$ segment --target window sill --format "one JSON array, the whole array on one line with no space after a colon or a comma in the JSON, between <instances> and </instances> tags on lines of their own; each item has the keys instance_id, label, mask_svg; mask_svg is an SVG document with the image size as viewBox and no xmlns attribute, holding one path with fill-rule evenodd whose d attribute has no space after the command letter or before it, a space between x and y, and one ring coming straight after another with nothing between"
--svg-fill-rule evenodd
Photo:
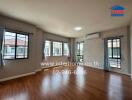
<instances>
[{"instance_id":1,"label":"window sill","mask_svg":"<svg viewBox=\"0 0 132 100\"><path fill-rule=\"evenodd\" d=\"M112 69L120 69L122 68L114 67L109 67Z\"/></svg>"},{"instance_id":2,"label":"window sill","mask_svg":"<svg viewBox=\"0 0 132 100\"><path fill-rule=\"evenodd\" d=\"M16 59L2 59L5 60L21 60L19 59L24 60L25 59L25 60L30 58L14 58Z\"/></svg>"}]
</instances>

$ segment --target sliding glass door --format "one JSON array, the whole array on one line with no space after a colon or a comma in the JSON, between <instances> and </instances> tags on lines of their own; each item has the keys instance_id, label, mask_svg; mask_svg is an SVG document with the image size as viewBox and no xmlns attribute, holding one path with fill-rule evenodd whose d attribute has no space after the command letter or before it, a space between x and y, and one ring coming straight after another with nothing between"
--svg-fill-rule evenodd
<instances>
[{"instance_id":1,"label":"sliding glass door","mask_svg":"<svg viewBox=\"0 0 132 100\"><path fill-rule=\"evenodd\" d=\"M121 68L121 39L119 38L107 38L109 39L105 39L104 42L104 68L105 70L109 70L111 68Z\"/></svg>"}]
</instances>

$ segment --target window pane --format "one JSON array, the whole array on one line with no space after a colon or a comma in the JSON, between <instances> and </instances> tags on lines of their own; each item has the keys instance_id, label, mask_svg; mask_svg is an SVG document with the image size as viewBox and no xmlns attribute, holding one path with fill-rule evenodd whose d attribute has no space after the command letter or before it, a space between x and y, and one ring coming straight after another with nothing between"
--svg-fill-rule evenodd
<instances>
[{"instance_id":1,"label":"window pane","mask_svg":"<svg viewBox=\"0 0 132 100\"><path fill-rule=\"evenodd\" d=\"M117 39L116 43L117 41L117 47L120 47L120 39Z\"/></svg>"},{"instance_id":2,"label":"window pane","mask_svg":"<svg viewBox=\"0 0 132 100\"><path fill-rule=\"evenodd\" d=\"M77 55L80 55L80 43L77 43Z\"/></svg>"},{"instance_id":3,"label":"window pane","mask_svg":"<svg viewBox=\"0 0 132 100\"><path fill-rule=\"evenodd\" d=\"M113 57L116 58L120 58L120 40L118 39L114 39L113 42Z\"/></svg>"},{"instance_id":4,"label":"window pane","mask_svg":"<svg viewBox=\"0 0 132 100\"><path fill-rule=\"evenodd\" d=\"M51 46L51 41L47 41L46 39L45 44L45 49L44 50L45 56L50 56Z\"/></svg>"},{"instance_id":5,"label":"window pane","mask_svg":"<svg viewBox=\"0 0 132 100\"><path fill-rule=\"evenodd\" d=\"M16 58L27 58L28 57L27 53L28 55L28 35L17 34L17 43L16 54Z\"/></svg>"},{"instance_id":6,"label":"window pane","mask_svg":"<svg viewBox=\"0 0 132 100\"><path fill-rule=\"evenodd\" d=\"M15 57L15 43L16 33L9 32L5 32L4 39L4 59L14 59Z\"/></svg>"},{"instance_id":7,"label":"window pane","mask_svg":"<svg viewBox=\"0 0 132 100\"><path fill-rule=\"evenodd\" d=\"M76 53L77 51L76 56L76 61L78 62L82 62L83 60L83 56L84 50L83 52L84 43L82 42L77 42L77 49Z\"/></svg>"},{"instance_id":8,"label":"window pane","mask_svg":"<svg viewBox=\"0 0 132 100\"><path fill-rule=\"evenodd\" d=\"M113 39L113 47L117 47L117 40L115 39Z\"/></svg>"},{"instance_id":9,"label":"window pane","mask_svg":"<svg viewBox=\"0 0 132 100\"><path fill-rule=\"evenodd\" d=\"M118 58L119 57L118 52L120 51L119 48L115 48L114 46L113 51L113 56L114 58Z\"/></svg>"},{"instance_id":10,"label":"window pane","mask_svg":"<svg viewBox=\"0 0 132 100\"><path fill-rule=\"evenodd\" d=\"M64 43L64 54L65 56L69 56L69 48L68 43Z\"/></svg>"},{"instance_id":11,"label":"window pane","mask_svg":"<svg viewBox=\"0 0 132 100\"><path fill-rule=\"evenodd\" d=\"M53 42L53 56L62 56L62 43L60 42Z\"/></svg>"},{"instance_id":12,"label":"window pane","mask_svg":"<svg viewBox=\"0 0 132 100\"><path fill-rule=\"evenodd\" d=\"M85 43L80 43L80 55L83 55L83 44Z\"/></svg>"},{"instance_id":13,"label":"window pane","mask_svg":"<svg viewBox=\"0 0 132 100\"><path fill-rule=\"evenodd\" d=\"M121 68L121 60L119 59L109 59L109 61L110 67Z\"/></svg>"}]
</instances>

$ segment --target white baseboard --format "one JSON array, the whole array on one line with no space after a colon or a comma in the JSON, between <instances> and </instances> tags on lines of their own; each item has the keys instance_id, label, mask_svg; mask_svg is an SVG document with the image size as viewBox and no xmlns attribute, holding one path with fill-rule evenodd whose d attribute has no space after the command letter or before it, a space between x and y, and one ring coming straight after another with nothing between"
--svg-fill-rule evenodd
<instances>
[{"instance_id":1,"label":"white baseboard","mask_svg":"<svg viewBox=\"0 0 132 100\"><path fill-rule=\"evenodd\" d=\"M35 74L37 72L32 72L28 73L15 76L5 78L1 79L0 78L0 82L2 82L14 79L26 76Z\"/></svg>"},{"instance_id":2,"label":"white baseboard","mask_svg":"<svg viewBox=\"0 0 132 100\"><path fill-rule=\"evenodd\" d=\"M36 72L41 71L41 70L46 68L57 67L55 66L50 66L46 67L42 67L41 69L38 69L33 72L23 74L14 76L1 79L0 78L0 82L2 82L14 79L26 76L36 74ZM132 79L132 75L127 73L120 72L112 71L114 72L127 75L130 76L131 76L131 80ZM103 68L101 67L92 67L90 68L95 68L103 70ZM85 67L89 67L91 66L87 66Z\"/></svg>"},{"instance_id":3,"label":"white baseboard","mask_svg":"<svg viewBox=\"0 0 132 100\"><path fill-rule=\"evenodd\" d=\"M55 67L60 66L62 65L52 65L54 66L50 66L42 67L42 69Z\"/></svg>"},{"instance_id":4,"label":"white baseboard","mask_svg":"<svg viewBox=\"0 0 132 100\"><path fill-rule=\"evenodd\" d=\"M132 77L131 74L122 72L110 70L112 72L113 72L126 75L129 76L131 76L132 79ZM104 70L104 68L102 67L95 67L87 66L87 67L99 69Z\"/></svg>"},{"instance_id":5,"label":"white baseboard","mask_svg":"<svg viewBox=\"0 0 132 100\"><path fill-rule=\"evenodd\" d=\"M129 76L131 76L131 74L123 72L115 71L111 70L109 71L113 72L126 75Z\"/></svg>"},{"instance_id":6,"label":"white baseboard","mask_svg":"<svg viewBox=\"0 0 132 100\"><path fill-rule=\"evenodd\" d=\"M36 74L36 72L38 72L46 68L57 67L55 66L49 66L47 67L43 67L32 72L19 75L14 76L1 79L0 78L0 82L2 82L14 79L26 76Z\"/></svg>"},{"instance_id":7,"label":"white baseboard","mask_svg":"<svg viewBox=\"0 0 132 100\"><path fill-rule=\"evenodd\" d=\"M40 68L40 69L35 70L35 72L38 72L42 70L44 68Z\"/></svg>"},{"instance_id":8,"label":"white baseboard","mask_svg":"<svg viewBox=\"0 0 132 100\"><path fill-rule=\"evenodd\" d=\"M99 69L104 70L104 68L102 67L98 67L86 66L87 67Z\"/></svg>"}]
</instances>

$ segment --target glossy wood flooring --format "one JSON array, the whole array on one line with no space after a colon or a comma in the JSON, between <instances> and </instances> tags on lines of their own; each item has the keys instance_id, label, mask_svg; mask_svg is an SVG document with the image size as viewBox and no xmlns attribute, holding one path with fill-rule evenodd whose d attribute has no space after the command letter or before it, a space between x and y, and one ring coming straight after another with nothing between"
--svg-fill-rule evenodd
<instances>
[{"instance_id":1,"label":"glossy wood flooring","mask_svg":"<svg viewBox=\"0 0 132 100\"><path fill-rule=\"evenodd\" d=\"M34 75L29 76L13 80L1 83L0 84L0 100L132 100L132 82L129 76L108 72L103 72L105 71L90 68L86 67L81 67L77 66L79 67L63 67L51 68L48 70L46 69Z\"/></svg>"}]
</instances>

